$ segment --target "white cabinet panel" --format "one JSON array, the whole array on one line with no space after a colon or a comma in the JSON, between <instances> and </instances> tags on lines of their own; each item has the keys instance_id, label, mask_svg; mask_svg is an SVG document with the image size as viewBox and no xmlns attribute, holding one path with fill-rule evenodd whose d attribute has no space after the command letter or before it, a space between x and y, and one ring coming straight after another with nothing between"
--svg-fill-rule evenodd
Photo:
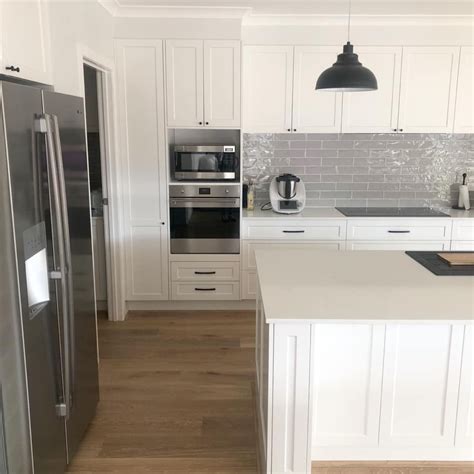
<instances>
[{"instance_id":1,"label":"white cabinet panel","mask_svg":"<svg viewBox=\"0 0 474 474\"><path fill-rule=\"evenodd\" d=\"M453 131L456 87L459 57L459 47L404 47L403 52L399 120L399 130L409 133L449 133Z\"/></svg>"},{"instance_id":2,"label":"white cabinet panel","mask_svg":"<svg viewBox=\"0 0 474 474\"><path fill-rule=\"evenodd\" d=\"M379 429L385 325L314 324L313 380L313 452L318 452L317 446L377 446Z\"/></svg>"},{"instance_id":3,"label":"white cabinet panel","mask_svg":"<svg viewBox=\"0 0 474 474\"><path fill-rule=\"evenodd\" d=\"M191 262L171 262L171 277L173 281L238 281L239 277L240 267L239 262L204 262L193 261Z\"/></svg>"},{"instance_id":4,"label":"white cabinet panel","mask_svg":"<svg viewBox=\"0 0 474 474\"><path fill-rule=\"evenodd\" d=\"M460 387L455 446L460 448L464 447L472 450L474 443L474 375L473 352L474 333L472 325L465 327Z\"/></svg>"},{"instance_id":5,"label":"white cabinet panel","mask_svg":"<svg viewBox=\"0 0 474 474\"><path fill-rule=\"evenodd\" d=\"M380 436L380 446L385 447L454 447L454 440L463 333L464 327L459 325L443 324L392 324L387 327L383 382Z\"/></svg>"},{"instance_id":6,"label":"white cabinet panel","mask_svg":"<svg viewBox=\"0 0 474 474\"><path fill-rule=\"evenodd\" d=\"M243 62L243 127L246 132L286 132L291 131L292 99L293 64L293 46L245 46L243 50L244 57Z\"/></svg>"},{"instance_id":7,"label":"white cabinet panel","mask_svg":"<svg viewBox=\"0 0 474 474\"><path fill-rule=\"evenodd\" d=\"M442 241L432 242L428 241L418 242L411 241L397 242L387 242L383 241L379 242L375 241L347 241L346 250L385 250L410 251L420 250L443 251L450 250L450 241Z\"/></svg>"},{"instance_id":8,"label":"white cabinet panel","mask_svg":"<svg viewBox=\"0 0 474 474\"><path fill-rule=\"evenodd\" d=\"M256 299L257 289L257 276L256 271L250 271L246 270L242 272L241 286L242 284L241 293L241 298L245 300L246 299Z\"/></svg>"},{"instance_id":9,"label":"white cabinet panel","mask_svg":"<svg viewBox=\"0 0 474 474\"><path fill-rule=\"evenodd\" d=\"M125 191L124 196L124 229L126 238L127 266L127 300L137 300L166 299L168 295L168 248L167 229L165 218L167 214L166 197L166 175L164 127L163 68L162 42L155 40L125 40L117 42L116 53L119 104L120 146L123 161Z\"/></svg>"},{"instance_id":10,"label":"white cabinet panel","mask_svg":"<svg viewBox=\"0 0 474 474\"><path fill-rule=\"evenodd\" d=\"M316 81L320 74L332 64L340 52L339 47L325 46L296 46L294 55L293 117L292 124L293 132L325 132L338 133L341 129L342 93L338 93L315 90Z\"/></svg>"},{"instance_id":11,"label":"white cabinet panel","mask_svg":"<svg viewBox=\"0 0 474 474\"><path fill-rule=\"evenodd\" d=\"M462 47L460 54L459 70L457 88L455 113L454 130L455 133L474 133L474 95L473 91L474 85L474 47Z\"/></svg>"},{"instance_id":12,"label":"white cabinet panel","mask_svg":"<svg viewBox=\"0 0 474 474\"><path fill-rule=\"evenodd\" d=\"M366 93L344 93L343 100L343 108L342 129L344 133L357 132L390 133L396 131L398 127L398 115L400 84L400 78L402 51L402 47L366 46L357 48L357 52L360 56L364 66L368 67L376 75L379 90Z\"/></svg>"},{"instance_id":13,"label":"white cabinet panel","mask_svg":"<svg viewBox=\"0 0 474 474\"><path fill-rule=\"evenodd\" d=\"M204 121L203 106L203 42L200 40L168 40L166 43L166 66L167 114L167 120L168 126L182 126L197 127L202 126Z\"/></svg>"},{"instance_id":14,"label":"white cabinet panel","mask_svg":"<svg viewBox=\"0 0 474 474\"><path fill-rule=\"evenodd\" d=\"M220 41L204 41L204 107L205 125L212 127L240 127L240 111L241 107L240 100L240 41Z\"/></svg>"},{"instance_id":15,"label":"white cabinet panel","mask_svg":"<svg viewBox=\"0 0 474 474\"><path fill-rule=\"evenodd\" d=\"M380 219L349 219L347 227L347 240L384 241L440 241L445 240L449 241L451 237L452 223L450 219L437 218L433 219L426 218L420 219Z\"/></svg>"},{"instance_id":16,"label":"white cabinet panel","mask_svg":"<svg viewBox=\"0 0 474 474\"><path fill-rule=\"evenodd\" d=\"M96 295L96 301L107 301L107 288L106 265L105 243L104 234L104 219L101 217L92 217L92 240L93 250L94 272L94 279Z\"/></svg>"},{"instance_id":17,"label":"white cabinet panel","mask_svg":"<svg viewBox=\"0 0 474 474\"><path fill-rule=\"evenodd\" d=\"M451 246L451 250L456 251L474 251L474 241L452 241Z\"/></svg>"},{"instance_id":18,"label":"white cabinet panel","mask_svg":"<svg viewBox=\"0 0 474 474\"><path fill-rule=\"evenodd\" d=\"M32 0L28 1L8 1L0 2L0 73L12 76L43 83L51 83L50 49L48 5L45 0ZM19 68L19 72L6 69L12 67Z\"/></svg>"},{"instance_id":19,"label":"white cabinet panel","mask_svg":"<svg viewBox=\"0 0 474 474\"><path fill-rule=\"evenodd\" d=\"M461 240L462 241L474 241L474 219L470 218L464 219L453 219L452 238L453 241Z\"/></svg>"},{"instance_id":20,"label":"white cabinet panel","mask_svg":"<svg viewBox=\"0 0 474 474\"><path fill-rule=\"evenodd\" d=\"M130 250L128 264L126 268L128 283L128 299L133 300L150 300L167 299L168 293L168 266L166 245L167 239L166 230L163 226L157 227L148 227L134 226L131 230L131 235Z\"/></svg>"},{"instance_id":21,"label":"white cabinet panel","mask_svg":"<svg viewBox=\"0 0 474 474\"><path fill-rule=\"evenodd\" d=\"M172 300L240 300L240 287L239 282L198 282L190 283L172 282Z\"/></svg>"}]
</instances>

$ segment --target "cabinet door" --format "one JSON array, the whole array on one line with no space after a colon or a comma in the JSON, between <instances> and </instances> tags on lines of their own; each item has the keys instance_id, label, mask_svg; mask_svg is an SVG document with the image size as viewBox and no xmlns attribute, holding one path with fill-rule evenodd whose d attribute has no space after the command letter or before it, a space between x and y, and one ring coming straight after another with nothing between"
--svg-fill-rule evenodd
<instances>
[{"instance_id":1,"label":"cabinet door","mask_svg":"<svg viewBox=\"0 0 474 474\"><path fill-rule=\"evenodd\" d=\"M368 67L375 74L378 84L378 90L365 93L343 93L343 111L342 128L343 132L380 133L391 133L397 130L400 86L400 77L402 53L402 47L366 47L357 47L357 51L364 66Z\"/></svg>"},{"instance_id":2,"label":"cabinet door","mask_svg":"<svg viewBox=\"0 0 474 474\"><path fill-rule=\"evenodd\" d=\"M203 126L204 121L203 106L203 42L199 40L167 40L166 45L166 72L167 124L171 127L196 127Z\"/></svg>"},{"instance_id":3,"label":"cabinet door","mask_svg":"<svg viewBox=\"0 0 474 474\"><path fill-rule=\"evenodd\" d=\"M286 132L291 131L292 99L293 64L293 46L246 46L244 48L243 93L244 129L249 132Z\"/></svg>"},{"instance_id":4,"label":"cabinet door","mask_svg":"<svg viewBox=\"0 0 474 474\"><path fill-rule=\"evenodd\" d=\"M333 63L340 52L340 48L336 47L312 46L295 47L293 99L293 116L292 127L294 132L321 132L338 133L341 129L342 93L338 93L315 90L316 81L321 73Z\"/></svg>"},{"instance_id":5,"label":"cabinet door","mask_svg":"<svg viewBox=\"0 0 474 474\"><path fill-rule=\"evenodd\" d=\"M399 130L409 133L449 133L453 131L455 98L459 56L459 47L403 47L401 86L399 118Z\"/></svg>"},{"instance_id":6,"label":"cabinet door","mask_svg":"<svg viewBox=\"0 0 474 474\"><path fill-rule=\"evenodd\" d=\"M204 41L204 109L205 125L212 127L240 127L240 61L240 41Z\"/></svg>"},{"instance_id":7,"label":"cabinet door","mask_svg":"<svg viewBox=\"0 0 474 474\"><path fill-rule=\"evenodd\" d=\"M153 40L125 40L117 42L116 59L118 75L120 123L122 127L120 132L125 191L124 196L124 219L127 247L127 300L149 300L168 299L168 261L166 213L166 179L164 127L163 70L162 42Z\"/></svg>"},{"instance_id":8,"label":"cabinet door","mask_svg":"<svg viewBox=\"0 0 474 474\"><path fill-rule=\"evenodd\" d=\"M461 47L458 79L456 99L454 130L455 133L474 133L474 96L473 92L474 70L474 47Z\"/></svg>"},{"instance_id":9,"label":"cabinet door","mask_svg":"<svg viewBox=\"0 0 474 474\"><path fill-rule=\"evenodd\" d=\"M44 0L32 0L27 2L21 1L14 1L0 2L0 21L1 41L0 62L0 73L46 84L51 83L49 30L48 13L48 6ZM12 71L5 68L12 67L19 68L19 71Z\"/></svg>"},{"instance_id":10,"label":"cabinet door","mask_svg":"<svg viewBox=\"0 0 474 474\"><path fill-rule=\"evenodd\" d=\"M387 328L385 352L381 414L380 445L387 448L404 447L428 447L437 448L454 446L454 440L463 336L464 327L460 325L444 324L391 324Z\"/></svg>"},{"instance_id":11,"label":"cabinet door","mask_svg":"<svg viewBox=\"0 0 474 474\"><path fill-rule=\"evenodd\" d=\"M473 350L474 334L472 325L467 325L465 329L462 364L460 386L458 411L455 443L456 447L472 449L474 442L474 379Z\"/></svg>"},{"instance_id":12,"label":"cabinet door","mask_svg":"<svg viewBox=\"0 0 474 474\"><path fill-rule=\"evenodd\" d=\"M379 429L385 326L365 324L315 324L314 328L313 383L313 453L318 453L318 447L331 446L377 446Z\"/></svg>"}]
</instances>

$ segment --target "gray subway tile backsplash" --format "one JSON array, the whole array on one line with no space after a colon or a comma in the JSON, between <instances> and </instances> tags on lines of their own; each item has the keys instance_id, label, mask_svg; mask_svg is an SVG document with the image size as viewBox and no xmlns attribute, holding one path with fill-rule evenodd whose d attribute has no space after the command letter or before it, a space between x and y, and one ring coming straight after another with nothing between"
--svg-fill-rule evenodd
<instances>
[{"instance_id":1,"label":"gray subway tile backsplash","mask_svg":"<svg viewBox=\"0 0 474 474\"><path fill-rule=\"evenodd\" d=\"M268 201L268 186L272 177L285 172L290 172L299 175L307 185L307 207L348 206L425 206L443 207L448 206L457 201L457 187L462 173L474 174L474 135L468 134L317 134L287 133L243 134L243 165L244 181L252 180L257 186L256 199L258 204Z\"/></svg>"}]
</instances>

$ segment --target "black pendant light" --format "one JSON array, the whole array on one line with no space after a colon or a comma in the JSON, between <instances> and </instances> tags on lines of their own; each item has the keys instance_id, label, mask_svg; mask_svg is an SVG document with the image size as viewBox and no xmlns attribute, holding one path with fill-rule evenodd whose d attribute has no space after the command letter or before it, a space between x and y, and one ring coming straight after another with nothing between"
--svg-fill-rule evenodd
<instances>
[{"instance_id":1,"label":"black pendant light","mask_svg":"<svg viewBox=\"0 0 474 474\"><path fill-rule=\"evenodd\" d=\"M362 65L358 59L358 55L353 52L353 46L350 42L351 6L351 1L349 1L348 38L346 45L344 45L342 53L337 56L337 61L329 68L322 72L317 81L315 89L336 92L353 92L377 90L378 86L376 77L370 70Z\"/></svg>"}]
</instances>

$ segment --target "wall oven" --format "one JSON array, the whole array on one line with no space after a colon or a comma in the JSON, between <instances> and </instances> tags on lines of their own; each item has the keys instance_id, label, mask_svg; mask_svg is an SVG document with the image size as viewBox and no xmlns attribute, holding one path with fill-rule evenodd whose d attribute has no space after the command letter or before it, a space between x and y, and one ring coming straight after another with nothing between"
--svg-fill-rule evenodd
<instances>
[{"instance_id":1,"label":"wall oven","mask_svg":"<svg viewBox=\"0 0 474 474\"><path fill-rule=\"evenodd\" d=\"M172 254L240 254L240 185L215 185L205 186L189 185L170 185L170 246Z\"/></svg>"},{"instance_id":2,"label":"wall oven","mask_svg":"<svg viewBox=\"0 0 474 474\"><path fill-rule=\"evenodd\" d=\"M179 181L184 180L238 180L239 174L239 159L234 145L212 146L196 146L180 145L174 147L172 168L175 179Z\"/></svg>"}]
</instances>

